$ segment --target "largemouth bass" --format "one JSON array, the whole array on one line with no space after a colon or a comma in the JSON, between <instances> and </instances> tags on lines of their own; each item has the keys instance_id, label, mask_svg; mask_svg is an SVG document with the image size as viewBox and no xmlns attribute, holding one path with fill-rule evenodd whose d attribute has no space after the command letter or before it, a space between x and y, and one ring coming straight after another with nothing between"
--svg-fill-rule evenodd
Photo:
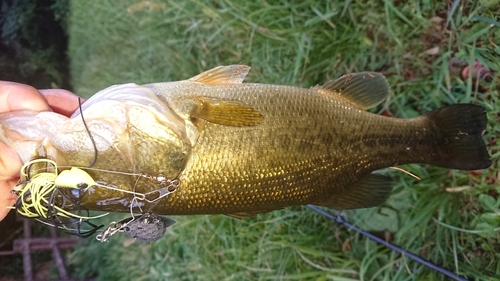
<instances>
[{"instance_id":1,"label":"largemouth bass","mask_svg":"<svg viewBox=\"0 0 500 281\"><path fill-rule=\"evenodd\" d=\"M113 86L97 93L69 118L50 112L15 112L0 115L0 140L14 149L25 163L41 157L53 160L61 170L79 167L91 177L87 180L77 177L61 179L59 185L69 184L80 189L68 192L84 209L127 212L136 207L161 215L224 214L239 217L266 212L294 205L313 204L338 209L348 209L372 207L384 203L392 191L391 178L371 172L376 170L408 163L419 163L464 170L486 169L491 163L481 135L488 121L483 107L470 104L457 104L432 111L419 117L405 120L377 115L364 111L381 103L389 94L389 86L382 74L367 72L351 74L309 89L288 86L242 83L250 68L242 65L216 67L187 80L144 85L128 84Z\"/></svg>"}]
</instances>

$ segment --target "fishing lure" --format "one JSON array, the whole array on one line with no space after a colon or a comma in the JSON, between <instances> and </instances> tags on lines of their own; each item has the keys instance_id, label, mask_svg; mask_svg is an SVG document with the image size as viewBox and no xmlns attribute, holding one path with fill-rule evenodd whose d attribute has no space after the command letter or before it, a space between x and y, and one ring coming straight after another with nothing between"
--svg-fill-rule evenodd
<instances>
[{"instance_id":1,"label":"fishing lure","mask_svg":"<svg viewBox=\"0 0 500 281\"><path fill-rule=\"evenodd\" d=\"M105 225L97 226L89 221L106 216L109 213L93 216L89 216L89 211L81 206L80 201L89 188L94 187L118 191L133 195L133 199L130 204L130 212L132 217L118 223L112 222L101 235L98 235L98 240L105 241L110 236L118 231L124 232L130 236L145 241L155 241L162 237L167 227L176 222L150 213L151 209L163 198L176 191L180 184L179 180L170 180L162 176L153 177L148 175L115 171L106 171L112 173L152 179L160 183L161 188L144 193L121 189L113 185L95 181L85 170L102 171L104 170L92 168L96 162L98 155L98 151L93 137L82 115L82 121L94 148L94 158L88 167L59 167L55 161L45 158L34 159L24 164L20 172L21 178L19 183L14 187L13 193L17 194L18 198L13 208L21 215L30 218L34 218L47 225L66 230L68 233L87 238ZM136 206L142 214L143 212L138 201L145 201L149 203L156 203L144 215L135 217L134 212ZM78 99L80 112L82 114L81 100ZM82 225L91 226L86 230L82 229Z\"/></svg>"},{"instance_id":2,"label":"fishing lure","mask_svg":"<svg viewBox=\"0 0 500 281\"><path fill-rule=\"evenodd\" d=\"M60 167L53 160L41 158L29 161L21 168L21 179L12 192L19 196L14 207L21 216L35 218L41 222L51 226L63 229L69 233L84 237L91 235L104 225L96 226L88 221L109 215L107 213L90 217L89 211L81 207L79 200L90 187L99 187L132 194L134 197L130 205L130 212L132 216L118 223L112 222L105 232L104 239L99 236L98 240L105 242L110 233L123 232L136 239L149 242L155 241L162 237L167 227L173 225L175 221L151 213L150 211L156 204L151 207L144 215L134 216L134 207L138 208L141 213L140 205L135 202L143 201L154 203L176 191L181 182L175 180L171 181L163 177L158 177L154 179L166 183L162 188L143 193L120 189L111 185L105 185L95 181L84 169L91 169L74 167L59 172ZM90 230L81 230L82 223L92 226ZM130 175L150 178L150 176L130 173ZM67 210L69 205L77 211L71 212ZM72 224L77 224L76 228L69 227Z\"/></svg>"},{"instance_id":3,"label":"fishing lure","mask_svg":"<svg viewBox=\"0 0 500 281\"><path fill-rule=\"evenodd\" d=\"M96 239L101 242L108 242L110 237L119 232L125 233L125 234L134 239L146 242L155 242L164 236L167 228L175 224L174 220L149 212L147 212L137 217L133 216L118 222L113 222L100 234L96 236Z\"/></svg>"},{"instance_id":4,"label":"fishing lure","mask_svg":"<svg viewBox=\"0 0 500 281\"><path fill-rule=\"evenodd\" d=\"M68 233L77 235L81 237L87 237L91 235L101 227L89 222L89 220L99 218L107 215L109 213L93 216L89 216L89 211L81 207L78 201L82 193L95 183L89 174L82 170L74 167L69 170L65 170L59 173L59 168L53 160L41 158L32 160L23 165L20 175L22 180L14 187L13 193L17 194L18 198L13 208L21 215L30 218L34 218L43 223L54 227L66 230ZM76 206L76 210L73 212L66 210L68 205ZM92 228L88 230L82 230L83 223ZM71 226L76 225L76 228Z\"/></svg>"},{"instance_id":5,"label":"fishing lure","mask_svg":"<svg viewBox=\"0 0 500 281\"><path fill-rule=\"evenodd\" d=\"M134 220L127 224L127 225L124 229L125 234L135 239L147 242L154 242L158 240L163 237L165 233L167 228L175 224L174 220L148 212L138 217Z\"/></svg>"}]
</instances>

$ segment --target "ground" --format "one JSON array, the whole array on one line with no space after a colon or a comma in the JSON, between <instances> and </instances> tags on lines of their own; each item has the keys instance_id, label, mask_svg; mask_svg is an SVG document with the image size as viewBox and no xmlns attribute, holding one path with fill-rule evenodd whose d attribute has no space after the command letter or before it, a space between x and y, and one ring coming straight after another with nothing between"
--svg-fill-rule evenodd
<instances>
[{"instance_id":1,"label":"ground","mask_svg":"<svg viewBox=\"0 0 500 281\"><path fill-rule=\"evenodd\" d=\"M431 261L463 276L477 280L500 279L500 215L498 151L500 68L500 4L498 0L472 1L323 1L308 0L304 1L173 1L99 1L71 1L68 31L70 38L69 53L73 86L76 93L88 96L109 85L130 82L145 83L186 79L217 65L243 63L253 67L246 81L309 87L347 73L366 70L382 72L388 79L392 90L390 98L373 112L401 118L413 117L447 104L474 103L485 107L490 120L484 136L493 160L492 168L482 171L464 172L419 165L407 165L402 168L419 176L421 181L394 170L383 171L396 181L393 194L387 203L377 208L344 212L347 220ZM353 233L305 207L295 207L243 220L220 216L175 217L177 224L168 229L164 238L152 244L137 242L118 234L108 243L99 243L91 238L74 253L72 261L78 275L88 277L98 275L100 280L446 280L444 276Z\"/></svg>"}]
</instances>

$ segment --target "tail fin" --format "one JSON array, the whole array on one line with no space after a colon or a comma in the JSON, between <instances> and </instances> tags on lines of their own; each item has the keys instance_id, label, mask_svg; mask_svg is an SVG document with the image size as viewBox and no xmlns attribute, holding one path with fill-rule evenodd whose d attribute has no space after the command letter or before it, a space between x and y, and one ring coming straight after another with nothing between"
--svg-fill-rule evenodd
<instances>
[{"instance_id":1,"label":"tail fin","mask_svg":"<svg viewBox=\"0 0 500 281\"><path fill-rule=\"evenodd\" d=\"M443 167L452 169L469 170L483 169L487 168L491 165L491 161L481 134L485 128L487 123L487 119L485 109L480 106L469 104L456 104L431 111L425 115L433 124L438 138L438 144L433 155L432 164Z\"/></svg>"}]
</instances>

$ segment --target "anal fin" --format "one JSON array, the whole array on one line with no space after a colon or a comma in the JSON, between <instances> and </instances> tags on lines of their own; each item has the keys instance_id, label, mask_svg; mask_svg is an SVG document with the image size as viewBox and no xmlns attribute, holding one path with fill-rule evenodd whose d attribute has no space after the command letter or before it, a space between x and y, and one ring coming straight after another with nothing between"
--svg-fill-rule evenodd
<instances>
[{"instance_id":1,"label":"anal fin","mask_svg":"<svg viewBox=\"0 0 500 281\"><path fill-rule=\"evenodd\" d=\"M259 214L267 213L268 212L272 210L258 210L260 211L255 211L239 212L228 214L224 214L227 216L241 220L242 220L247 217L254 217Z\"/></svg>"},{"instance_id":2,"label":"anal fin","mask_svg":"<svg viewBox=\"0 0 500 281\"><path fill-rule=\"evenodd\" d=\"M382 204L387 200L391 193L393 183L392 179L386 176L378 174L370 174L355 182L346 188L344 193L335 195L328 201L324 201L321 205L335 209L346 210L350 209L367 208L377 206Z\"/></svg>"}]
</instances>

